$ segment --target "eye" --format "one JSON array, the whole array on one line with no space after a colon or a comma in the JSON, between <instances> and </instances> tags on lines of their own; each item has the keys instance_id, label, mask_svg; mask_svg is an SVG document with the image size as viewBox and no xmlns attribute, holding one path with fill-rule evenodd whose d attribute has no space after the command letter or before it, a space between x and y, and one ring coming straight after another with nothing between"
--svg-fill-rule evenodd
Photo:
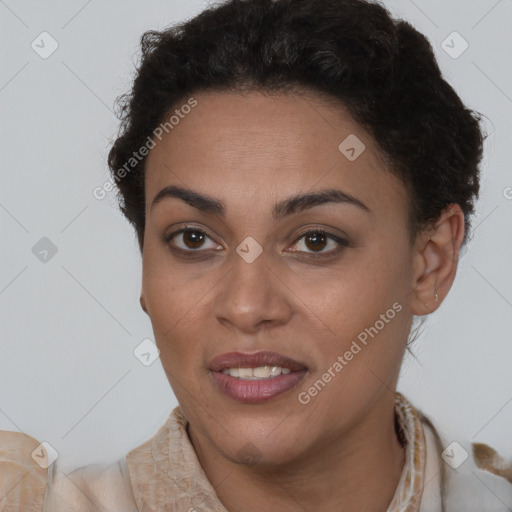
<instances>
[{"instance_id":1,"label":"eye","mask_svg":"<svg viewBox=\"0 0 512 512\"><path fill-rule=\"evenodd\" d=\"M195 228L184 228L165 236L165 241L167 244L171 244L176 248L184 252L199 252L198 249L215 249L219 246L203 231ZM205 241L209 239L212 243L212 247L204 247ZM172 241L176 238L175 242Z\"/></svg>"},{"instance_id":2,"label":"eye","mask_svg":"<svg viewBox=\"0 0 512 512\"><path fill-rule=\"evenodd\" d=\"M304 247L311 250L310 251L299 248L300 249L292 249L291 252L304 252L313 256L313 257L330 256L338 252L348 245L347 241L339 237L329 233L321 229L314 229L304 233L296 240L295 245ZM331 250L324 251L330 244Z\"/></svg>"},{"instance_id":3,"label":"eye","mask_svg":"<svg viewBox=\"0 0 512 512\"><path fill-rule=\"evenodd\" d=\"M326 257L332 256L348 246L348 242L344 239L323 230L319 228L310 230L301 234L296 240L290 251L304 253L313 258ZM178 251L186 255L191 255L195 253L207 252L208 249L213 250L220 250L224 248L217 244L202 230L191 227L186 227L181 229L163 237L163 241L170 246L172 250ZM211 243L210 247L205 243L209 240ZM330 250L324 250L330 246ZM297 246L300 248L292 248Z\"/></svg>"}]
</instances>

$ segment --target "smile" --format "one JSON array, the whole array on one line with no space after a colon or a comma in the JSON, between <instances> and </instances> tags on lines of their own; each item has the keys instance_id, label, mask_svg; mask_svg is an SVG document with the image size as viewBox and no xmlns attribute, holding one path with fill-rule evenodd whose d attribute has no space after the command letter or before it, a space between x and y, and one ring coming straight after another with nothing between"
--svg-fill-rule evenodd
<instances>
[{"instance_id":1,"label":"smile","mask_svg":"<svg viewBox=\"0 0 512 512\"><path fill-rule=\"evenodd\" d=\"M292 371L288 368L284 368L277 366L259 366L261 367L249 368L227 368L223 370L223 373L240 379L251 380L257 380L264 379L273 378L282 374L285 375L289 374Z\"/></svg>"},{"instance_id":2,"label":"smile","mask_svg":"<svg viewBox=\"0 0 512 512\"><path fill-rule=\"evenodd\" d=\"M276 398L286 393L298 385L303 379L308 371L304 364L274 352L265 351L252 354L237 352L223 354L212 360L209 366L210 374L217 389L233 400L247 404L254 404L263 403Z\"/></svg>"}]
</instances>

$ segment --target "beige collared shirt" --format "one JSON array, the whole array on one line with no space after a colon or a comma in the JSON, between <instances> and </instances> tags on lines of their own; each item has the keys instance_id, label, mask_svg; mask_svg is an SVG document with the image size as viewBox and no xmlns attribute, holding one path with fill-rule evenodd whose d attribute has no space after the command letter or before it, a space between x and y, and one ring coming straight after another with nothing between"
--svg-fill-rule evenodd
<instances>
[{"instance_id":1,"label":"beige collared shirt","mask_svg":"<svg viewBox=\"0 0 512 512\"><path fill-rule=\"evenodd\" d=\"M42 452L38 441L22 433L0 431L0 511L5 512L172 512L227 512L215 493L200 464L187 434L187 421L180 408L176 407L153 437L111 465L92 465L81 467L67 474L60 470L58 460L45 469L38 464L32 454ZM428 421L398 392L395 401L396 417L406 449L406 459L400 480L387 512L487 512L500 512L509 510L512 505L512 485L504 479L475 467L474 463L467 464L465 472L446 467L440 455L442 448L436 439L437 433L430 427ZM482 488L471 497L478 480L483 482ZM483 486L491 491L482 498ZM470 478L476 473L475 482ZM474 486L465 490L466 485Z\"/></svg>"}]
</instances>

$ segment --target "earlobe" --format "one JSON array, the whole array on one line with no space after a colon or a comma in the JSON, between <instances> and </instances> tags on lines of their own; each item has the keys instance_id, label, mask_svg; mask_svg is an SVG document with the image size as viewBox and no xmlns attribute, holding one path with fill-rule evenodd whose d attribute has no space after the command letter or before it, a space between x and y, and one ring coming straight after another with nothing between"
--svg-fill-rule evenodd
<instances>
[{"instance_id":1,"label":"earlobe","mask_svg":"<svg viewBox=\"0 0 512 512\"><path fill-rule=\"evenodd\" d=\"M141 294L140 299L140 304L143 311L147 314L149 314L148 313L145 302L143 294Z\"/></svg>"},{"instance_id":2,"label":"earlobe","mask_svg":"<svg viewBox=\"0 0 512 512\"><path fill-rule=\"evenodd\" d=\"M414 315L421 316L431 313L438 307L451 288L456 274L459 250L464 236L464 216L458 204L451 204L439 218L434 228L423 234L418 243L419 247L415 255L415 270L411 306L411 310Z\"/></svg>"}]
</instances>

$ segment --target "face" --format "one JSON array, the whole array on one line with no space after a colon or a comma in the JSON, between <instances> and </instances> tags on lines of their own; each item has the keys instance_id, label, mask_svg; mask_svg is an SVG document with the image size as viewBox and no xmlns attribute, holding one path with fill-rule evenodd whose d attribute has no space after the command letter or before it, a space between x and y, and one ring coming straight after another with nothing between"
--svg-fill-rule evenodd
<instances>
[{"instance_id":1,"label":"face","mask_svg":"<svg viewBox=\"0 0 512 512\"><path fill-rule=\"evenodd\" d=\"M374 140L341 108L335 108L318 97L287 93L270 97L254 92L242 94L204 92L194 95L197 105L150 150L146 164L146 216L141 303L150 317L163 368L192 430L223 458L242 463L249 455L263 463L282 464L316 452L338 436L346 435L372 415L392 395L412 319L409 303L412 279L412 253L407 225L408 195L402 182L386 170ZM296 197L332 192L300 200Z\"/></svg>"}]
</instances>

